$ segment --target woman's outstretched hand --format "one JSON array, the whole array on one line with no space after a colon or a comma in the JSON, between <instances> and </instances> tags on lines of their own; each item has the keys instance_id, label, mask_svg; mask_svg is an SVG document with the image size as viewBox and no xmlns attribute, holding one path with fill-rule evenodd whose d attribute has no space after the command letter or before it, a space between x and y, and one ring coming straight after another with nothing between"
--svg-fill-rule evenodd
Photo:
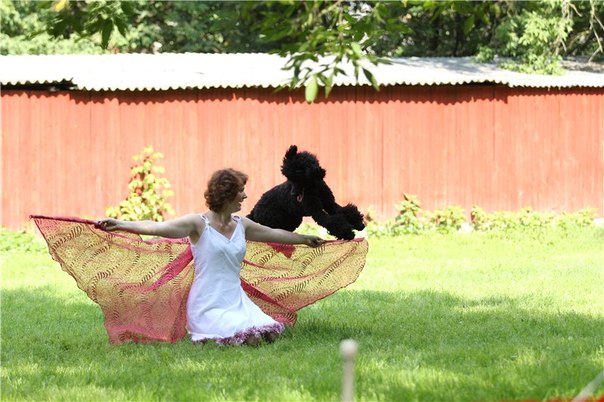
<instances>
[{"instance_id":1,"label":"woman's outstretched hand","mask_svg":"<svg viewBox=\"0 0 604 402\"><path fill-rule=\"evenodd\" d=\"M119 225L120 221L116 219L108 218L97 221L97 226L103 230L110 231L114 231L119 229Z\"/></svg>"},{"instance_id":2,"label":"woman's outstretched hand","mask_svg":"<svg viewBox=\"0 0 604 402\"><path fill-rule=\"evenodd\" d=\"M309 235L305 237L307 238L306 239L305 244L312 247L317 247L324 243L326 241L321 238L317 236L313 236Z\"/></svg>"}]
</instances>

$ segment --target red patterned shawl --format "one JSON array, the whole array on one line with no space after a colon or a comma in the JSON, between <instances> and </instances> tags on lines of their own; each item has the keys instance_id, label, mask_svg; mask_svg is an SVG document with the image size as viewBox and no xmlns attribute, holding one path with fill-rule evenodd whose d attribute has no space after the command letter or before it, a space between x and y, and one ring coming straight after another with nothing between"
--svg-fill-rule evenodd
<instances>
[{"instance_id":1,"label":"red patterned shawl","mask_svg":"<svg viewBox=\"0 0 604 402\"><path fill-rule=\"evenodd\" d=\"M95 221L66 217L51 217L31 215L47 244L51 255L93 301L100 305L105 317L105 325L111 343L164 341L175 342L186 335L186 301L195 274L188 239L163 239L143 240L140 236L124 232L107 232L97 227ZM248 296L267 314L284 324L295 324L297 311L354 282L364 267L368 244L364 238L350 241L329 241L316 248L304 246L253 242L247 241L247 251L241 267L241 284Z\"/></svg>"}]
</instances>

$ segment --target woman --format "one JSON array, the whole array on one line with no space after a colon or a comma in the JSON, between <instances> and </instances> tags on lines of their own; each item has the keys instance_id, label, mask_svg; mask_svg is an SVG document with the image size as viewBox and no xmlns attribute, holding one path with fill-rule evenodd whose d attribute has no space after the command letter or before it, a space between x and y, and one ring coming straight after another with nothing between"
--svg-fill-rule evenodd
<instances>
[{"instance_id":1,"label":"woman","mask_svg":"<svg viewBox=\"0 0 604 402\"><path fill-rule=\"evenodd\" d=\"M290 244L302 244L315 247L324 243L321 238L267 227L233 214L241 209L241 204L246 197L245 186L248 178L247 174L231 169L224 169L213 173L204 196L209 210L202 214L191 214L166 222L140 221L134 222L111 219L103 219L97 223L103 229L109 231L121 230L137 234L159 236L169 238L189 238L195 267L195 278L187 299L187 328L193 341L202 343L212 340L222 344L246 344L257 347L262 338L271 342L282 333L284 326L266 314L252 302L241 287L239 273L246 249L246 240Z\"/></svg>"}]
</instances>

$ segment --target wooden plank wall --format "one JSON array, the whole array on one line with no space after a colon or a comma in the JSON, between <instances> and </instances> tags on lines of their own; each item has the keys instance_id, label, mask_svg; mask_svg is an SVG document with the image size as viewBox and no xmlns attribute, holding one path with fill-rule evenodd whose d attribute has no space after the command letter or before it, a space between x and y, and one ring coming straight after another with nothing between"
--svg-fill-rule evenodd
<instances>
[{"instance_id":1,"label":"wooden plank wall","mask_svg":"<svg viewBox=\"0 0 604 402\"><path fill-rule=\"evenodd\" d=\"M392 219L396 213L394 205L402 200L404 193L416 195L427 211L458 204L468 212L475 204L488 211L509 210L531 207L540 211L572 212L587 207L596 208L601 216L604 212L604 89L532 89L485 85L468 86L386 87L379 92L363 87L335 88L329 99L306 105L302 93L276 92L269 89L109 92L62 92L2 90L1 195L0 225L16 230L28 225L29 214L38 214L100 218L107 207L124 200L133 156L149 145L166 155L162 162L176 194L170 201L178 214L205 210L203 195L208 177L215 170L226 166L241 169L250 175L243 213L247 213L265 190L283 181L279 168L284 152L293 143L316 154L327 172L327 181L340 203L354 202L365 212L371 205L380 219Z\"/></svg>"}]
</instances>

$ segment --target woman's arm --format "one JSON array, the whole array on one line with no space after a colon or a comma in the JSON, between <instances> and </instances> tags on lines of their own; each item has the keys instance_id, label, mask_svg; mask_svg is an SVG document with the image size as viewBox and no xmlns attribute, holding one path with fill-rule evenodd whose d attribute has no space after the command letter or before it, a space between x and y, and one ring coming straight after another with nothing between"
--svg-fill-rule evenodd
<instances>
[{"instance_id":1,"label":"woman's arm","mask_svg":"<svg viewBox=\"0 0 604 402\"><path fill-rule=\"evenodd\" d=\"M309 246L316 247L322 244L324 240L317 236L308 235L304 235L280 229L274 229L257 223L245 217L241 217L242 221L245 227L246 237L247 240L263 242L270 242L286 244L304 244Z\"/></svg>"},{"instance_id":2,"label":"woman's arm","mask_svg":"<svg viewBox=\"0 0 604 402\"><path fill-rule=\"evenodd\" d=\"M173 220L162 222L148 221L126 221L109 218L98 221L98 225L103 229L109 231L121 230L137 234L146 235L159 236L169 238L180 238L189 237L198 238L202 232L205 224L199 215L194 214L190 214Z\"/></svg>"}]
</instances>

